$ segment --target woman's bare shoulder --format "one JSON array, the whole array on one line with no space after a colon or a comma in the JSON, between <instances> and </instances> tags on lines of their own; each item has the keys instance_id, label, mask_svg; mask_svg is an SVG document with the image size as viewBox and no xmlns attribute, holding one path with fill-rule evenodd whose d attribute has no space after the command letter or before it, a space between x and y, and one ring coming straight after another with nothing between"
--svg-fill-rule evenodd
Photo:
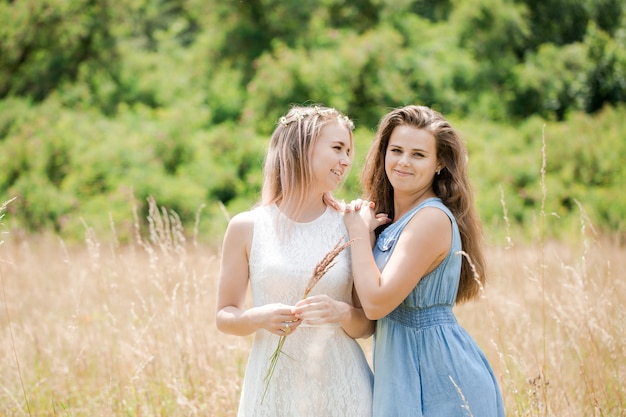
<instances>
[{"instance_id":1,"label":"woman's bare shoulder","mask_svg":"<svg viewBox=\"0 0 626 417\"><path fill-rule=\"evenodd\" d=\"M238 213L231 218L228 224L227 233L245 233L253 231L254 221L254 214L252 210Z\"/></svg>"}]
</instances>

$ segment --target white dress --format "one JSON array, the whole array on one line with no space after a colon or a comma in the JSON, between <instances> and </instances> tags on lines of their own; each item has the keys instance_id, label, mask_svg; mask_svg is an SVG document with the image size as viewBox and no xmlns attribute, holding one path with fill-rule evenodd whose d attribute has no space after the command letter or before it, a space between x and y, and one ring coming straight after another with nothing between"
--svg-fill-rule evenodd
<instances>
[{"instance_id":1,"label":"white dress","mask_svg":"<svg viewBox=\"0 0 626 417\"><path fill-rule=\"evenodd\" d=\"M262 396L266 386L264 379L270 363L270 357L279 343L279 337L264 330L257 330L246 368L238 415L244 417L371 417L373 376L360 345L345 333L339 325L309 326L305 321L295 332L287 337L280 357L263 400ZM317 219L308 223L289 223L275 205L254 208L254 232L249 262L249 272L254 306L277 302L293 305L301 298L315 265L330 251L342 236L347 236L341 213L329 208ZM323 294L351 304L352 282L349 247L336 258L336 263L318 282L309 295Z\"/></svg>"}]
</instances>

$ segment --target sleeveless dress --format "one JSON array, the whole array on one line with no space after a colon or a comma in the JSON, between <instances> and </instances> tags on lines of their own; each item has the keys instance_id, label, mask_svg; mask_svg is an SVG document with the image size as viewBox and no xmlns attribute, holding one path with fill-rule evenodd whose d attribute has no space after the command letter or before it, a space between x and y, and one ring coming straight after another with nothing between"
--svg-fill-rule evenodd
<instances>
[{"instance_id":1,"label":"sleeveless dress","mask_svg":"<svg viewBox=\"0 0 626 417\"><path fill-rule=\"evenodd\" d=\"M345 333L339 324L312 326L303 321L296 331L287 337L280 357L263 399L266 384L264 378L267 372L271 355L277 346L280 337L263 330L256 332L246 368L238 413L239 417L371 417L373 378L372 372L359 343ZM318 219L308 223L294 223L281 214L276 205L253 208L254 230L249 263L249 272L253 303L257 306L273 303L293 305L300 300L315 266L335 245L342 236L348 236L341 213L329 207ZM352 304L352 279L349 247L335 259L336 263L318 282L309 295L326 294L335 299Z\"/></svg>"},{"instance_id":2,"label":"sleeveless dress","mask_svg":"<svg viewBox=\"0 0 626 417\"><path fill-rule=\"evenodd\" d=\"M462 259L460 234L454 217L438 198L429 198L385 229L377 239L373 254L381 272L390 257L402 231L414 214L426 207L435 207L445 212L452 223L452 246L446 257L436 269L422 278L406 299L393 311L378 322L374 339L374 417L462 417L499 417L505 414L500 390L493 372L485 356L473 339L458 323L453 312L458 287Z\"/></svg>"}]
</instances>

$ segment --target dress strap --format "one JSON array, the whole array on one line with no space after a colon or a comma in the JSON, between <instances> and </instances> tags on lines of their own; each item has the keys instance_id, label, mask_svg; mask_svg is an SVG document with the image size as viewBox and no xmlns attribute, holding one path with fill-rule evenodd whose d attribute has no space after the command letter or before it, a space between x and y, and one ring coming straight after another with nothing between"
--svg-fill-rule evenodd
<instances>
[{"instance_id":1,"label":"dress strap","mask_svg":"<svg viewBox=\"0 0 626 417\"><path fill-rule=\"evenodd\" d=\"M391 312L387 317L392 320L407 327L421 329L434 326L452 324L456 324L457 321L451 306L445 305L438 305L420 309L412 308L403 305L399 305L396 309Z\"/></svg>"}]
</instances>

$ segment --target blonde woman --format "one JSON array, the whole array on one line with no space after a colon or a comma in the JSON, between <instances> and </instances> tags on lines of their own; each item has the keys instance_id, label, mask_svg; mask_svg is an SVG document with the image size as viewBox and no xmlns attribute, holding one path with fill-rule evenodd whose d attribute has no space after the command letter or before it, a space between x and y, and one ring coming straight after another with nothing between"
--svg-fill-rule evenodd
<instances>
[{"instance_id":1,"label":"blonde woman","mask_svg":"<svg viewBox=\"0 0 626 417\"><path fill-rule=\"evenodd\" d=\"M342 251L335 260L335 265L319 281L305 300L300 300L316 264L342 239L347 240L342 208L332 194L347 174L352 163L353 151L352 122L344 115L334 109L316 106L296 106L280 119L271 139L264 166L264 182L260 204L251 210L236 215L229 224L224 238L220 271L216 322L219 330L225 333L243 336L254 334L254 341L246 368L238 413L240 417L277 416L322 417L367 417L371 415L372 391L372 373L356 338L368 337L373 333L374 323L366 318L354 291L350 263L349 249ZM267 378L271 357L282 335L286 337L275 367ZM253 306L247 306L245 302L248 285L252 290Z\"/></svg>"}]
</instances>

